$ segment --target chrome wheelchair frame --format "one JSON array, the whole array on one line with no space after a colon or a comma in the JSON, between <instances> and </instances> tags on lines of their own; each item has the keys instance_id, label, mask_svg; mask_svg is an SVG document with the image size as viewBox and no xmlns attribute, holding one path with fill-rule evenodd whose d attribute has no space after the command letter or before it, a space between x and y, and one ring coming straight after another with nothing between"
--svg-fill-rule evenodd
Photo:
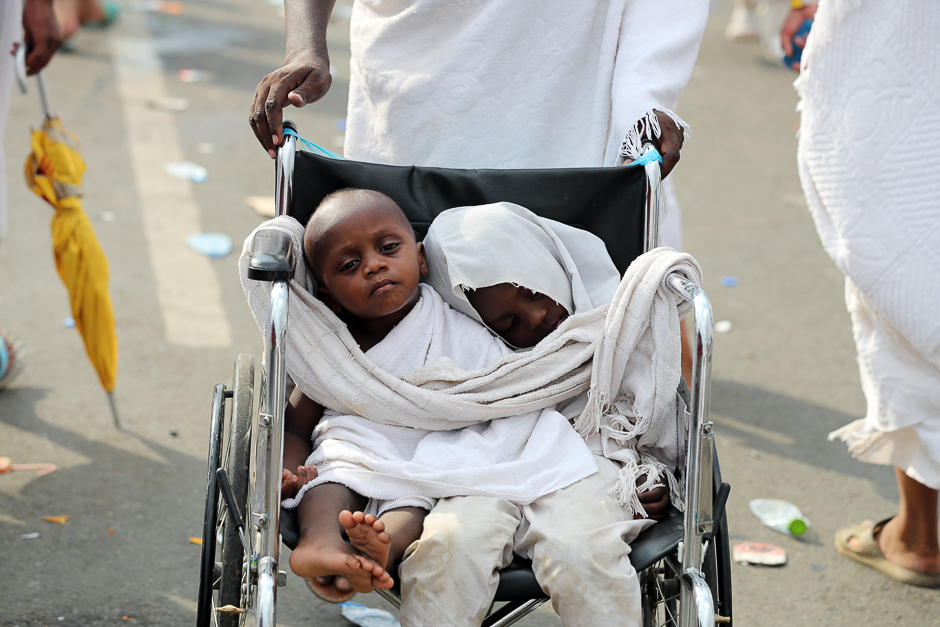
<instances>
[{"instance_id":1,"label":"chrome wheelchair frame","mask_svg":"<svg viewBox=\"0 0 940 627\"><path fill-rule=\"evenodd\" d=\"M286 572L279 570L281 480L286 384L285 348L289 291L289 262L279 271L249 273L249 277L272 282L270 320L267 324L257 420L250 419L254 367L248 355L238 357L233 390L218 384L214 389L197 626L221 625L227 627L246 624L252 610L258 627L275 626L277 588L286 584ZM674 512L673 523L682 520L681 542L674 539L652 564L639 571L644 607L644 626L711 627L717 622L731 624L730 577L727 534L722 518L730 486L720 482L711 423L708 419L713 330L711 305L706 292L676 275L667 278L669 286L692 304L695 338L688 444L685 471L686 508L684 514ZM276 216L288 213L293 195L293 178L297 138L286 133L276 158ZM645 165L647 188L644 217L646 251L657 245L660 205L660 165L655 161ZM492 613L483 624L487 627L502 627L513 624L548 600L543 597L511 602ZM243 471L244 456L236 451L250 444L250 474ZM401 599L391 591L376 591L398 608ZM230 421L225 420L226 399L234 398ZM290 248L279 252L289 260ZM721 607L716 609L715 596L719 596Z\"/></svg>"}]
</instances>

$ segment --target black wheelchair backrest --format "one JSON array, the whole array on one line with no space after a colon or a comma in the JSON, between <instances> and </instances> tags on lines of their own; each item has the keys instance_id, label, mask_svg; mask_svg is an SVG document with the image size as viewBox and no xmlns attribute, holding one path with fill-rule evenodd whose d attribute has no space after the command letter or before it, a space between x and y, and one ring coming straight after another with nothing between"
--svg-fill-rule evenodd
<instances>
[{"instance_id":1,"label":"black wheelchair backrest","mask_svg":"<svg viewBox=\"0 0 940 627\"><path fill-rule=\"evenodd\" d=\"M364 188L384 193L400 205L419 235L423 237L435 216L450 208L507 201L523 206L541 216L590 231L602 239L621 274L633 260L642 253L645 239L644 214L647 184L644 169L639 167L509 170L486 169L466 170L411 166L391 166L328 158L298 149L295 157L289 213L304 225L322 200L330 193L345 188Z\"/></svg>"}]
</instances>

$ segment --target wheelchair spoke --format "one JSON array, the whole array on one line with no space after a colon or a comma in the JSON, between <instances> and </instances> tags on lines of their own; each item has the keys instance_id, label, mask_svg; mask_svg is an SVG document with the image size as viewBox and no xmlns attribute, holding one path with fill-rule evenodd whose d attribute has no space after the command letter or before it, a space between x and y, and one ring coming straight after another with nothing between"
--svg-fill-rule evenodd
<instances>
[{"instance_id":1,"label":"wheelchair spoke","mask_svg":"<svg viewBox=\"0 0 940 627\"><path fill-rule=\"evenodd\" d=\"M666 560L658 562L645 571L644 590L643 592L646 598L646 611L650 613L644 624L653 627L679 627L678 605L681 585L673 570L669 567Z\"/></svg>"}]
</instances>

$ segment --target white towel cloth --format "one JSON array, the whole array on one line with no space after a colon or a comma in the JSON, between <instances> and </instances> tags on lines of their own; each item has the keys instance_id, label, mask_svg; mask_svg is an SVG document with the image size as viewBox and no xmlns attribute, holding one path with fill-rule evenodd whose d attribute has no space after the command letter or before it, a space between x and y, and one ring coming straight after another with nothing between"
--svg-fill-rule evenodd
<instances>
[{"instance_id":1,"label":"white towel cloth","mask_svg":"<svg viewBox=\"0 0 940 627\"><path fill-rule=\"evenodd\" d=\"M641 513L634 483L638 467L648 468L648 483L670 481L664 464L629 452L643 433L669 449L676 445L675 431L684 412L676 394L679 378L678 321L688 305L663 282L675 270L696 284L701 284L700 268L690 256L660 248L638 258L627 271L610 308L604 306L570 317L531 351L504 355L476 372L467 372L444 360L397 377L380 368L360 350L342 321L313 295L312 284L301 257L303 227L291 218L277 217L258 228L278 228L291 235L295 252L289 311L289 339L286 350L287 372L305 395L329 408L358 415L378 423L434 431L451 430L549 408L590 388L592 401L578 422L579 431L586 437L600 432L608 442L618 443L608 456L622 454L625 467L617 491L621 504L631 504ZM258 327L263 331L268 321L270 284L247 280L250 235L238 262L242 283ZM682 499L672 479L673 500ZM672 449L670 456L678 459L679 452Z\"/></svg>"},{"instance_id":2,"label":"white towel cloth","mask_svg":"<svg viewBox=\"0 0 940 627\"><path fill-rule=\"evenodd\" d=\"M909 0L864 3L859 0L830 0L821 3L803 56L802 71L796 83L802 116L798 155L802 184L823 245L846 277L846 299L853 321L863 387L868 403L867 417L831 434L847 442L853 455L867 462L896 465L924 484L940 489L940 316L936 312L936 286L940 284L940 104L940 63L934 40L940 27L940 3Z\"/></svg>"},{"instance_id":3,"label":"white towel cloth","mask_svg":"<svg viewBox=\"0 0 940 627\"><path fill-rule=\"evenodd\" d=\"M369 162L463 168L548 167L593 167L618 164L625 139L628 154L640 151L638 127L652 127L658 137L658 122L651 110L660 109L688 128L672 111L690 76L708 17L709 0L540 0L537 4L515 0L356 0L350 25L351 67L345 153L348 158Z\"/></svg>"},{"instance_id":4,"label":"white towel cloth","mask_svg":"<svg viewBox=\"0 0 940 627\"><path fill-rule=\"evenodd\" d=\"M318 468L318 479L306 484L293 500L284 501L290 508L298 504L306 490L322 483L340 483L369 498L388 502L415 496L431 499L470 495L499 497L524 505L597 472L597 465L588 447L560 413L550 408L497 419L453 430L437 431L378 423L363 417L326 408L314 432L314 450L307 463ZM364 354L375 366L396 377L427 366L468 373L485 368L490 362L512 352L477 323L449 307L430 286L421 285L421 298L412 311L378 344Z\"/></svg>"}]
</instances>

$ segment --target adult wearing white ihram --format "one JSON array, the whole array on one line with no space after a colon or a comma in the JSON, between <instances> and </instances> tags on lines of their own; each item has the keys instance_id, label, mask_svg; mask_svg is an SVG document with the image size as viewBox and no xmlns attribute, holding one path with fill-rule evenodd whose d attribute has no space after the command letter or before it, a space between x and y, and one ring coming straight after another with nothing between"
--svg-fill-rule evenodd
<instances>
[{"instance_id":1,"label":"adult wearing white ihram","mask_svg":"<svg viewBox=\"0 0 940 627\"><path fill-rule=\"evenodd\" d=\"M350 29L351 57L345 157L379 163L465 168L532 168L612 166L638 157L644 136L659 144L665 178L676 165L689 128L673 111L692 71L708 15L709 0L617 0L521 2L517 0L357 0L353 6ZM272 157L282 134L282 108L289 103L301 107L324 97L332 81L325 34L334 0L286 0L286 64L262 79L255 93L249 120L257 137ZM680 215L672 181L666 177L662 244L681 250ZM684 356L683 372L691 375L691 354Z\"/></svg>"},{"instance_id":2,"label":"adult wearing white ihram","mask_svg":"<svg viewBox=\"0 0 940 627\"><path fill-rule=\"evenodd\" d=\"M47 64L61 43L61 36L52 6L52 0L26 0L25 4L17 0L1 0L0 5L0 241L8 234L6 161L3 149L3 142L10 105L10 98L15 69L11 52L15 42L19 41L22 32L24 41L27 46L26 67L28 75L33 75ZM0 335L0 389L5 388L22 368L22 350L11 338Z\"/></svg>"},{"instance_id":3,"label":"adult wearing white ihram","mask_svg":"<svg viewBox=\"0 0 940 627\"><path fill-rule=\"evenodd\" d=\"M381 163L462 168L535 168L612 166L639 156L644 136L659 144L666 176L676 164L689 127L672 111L690 76L708 17L709 0L595 0L590 2L494 0L356 0L350 24L351 62L345 153L351 159ZM255 92L250 121L256 136L272 157L282 137L282 108L288 104L303 106L323 98L332 83L325 34L334 0L286 0L287 57L283 67L263 78ZM591 609L584 608L579 623L570 618L565 624L594 624Z\"/></svg>"},{"instance_id":4,"label":"adult wearing white ihram","mask_svg":"<svg viewBox=\"0 0 940 627\"><path fill-rule=\"evenodd\" d=\"M790 31L814 12L815 20L802 57L801 74L796 84L802 113L798 160L802 184L823 245L845 276L846 303L852 319L862 385L868 404L867 415L830 435L846 442L853 456L865 462L895 466L901 505L897 516L878 523L866 522L838 530L835 543L839 552L896 579L916 585L940 586L937 507L940 484L940 318L935 311L940 274L940 86L940 69L935 42L940 25L940 3L911 1L865 2L858 0L825 0L817 7L796 8L788 19ZM784 46L792 34L784 28Z\"/></svg>"}]
</instances>

